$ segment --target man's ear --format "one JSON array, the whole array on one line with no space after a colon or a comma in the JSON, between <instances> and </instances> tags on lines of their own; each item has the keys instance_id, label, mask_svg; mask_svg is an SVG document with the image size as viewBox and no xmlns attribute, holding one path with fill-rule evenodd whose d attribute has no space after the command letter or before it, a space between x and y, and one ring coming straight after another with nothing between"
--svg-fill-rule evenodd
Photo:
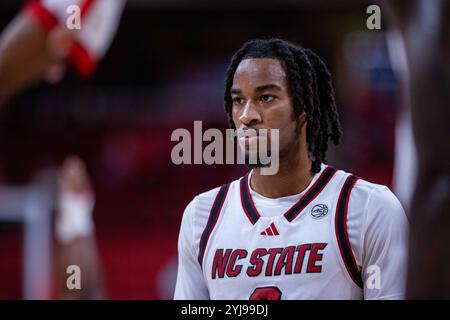
<instances>
[{"instance_id":1,"label":"man's ear","mask_svg":"<svg viewBox=\"0 0 450 320\"><path fill-rule=\"evenodd\" d=\"M303 127L307 122L306 118L306 114L305 112L301 112L303 113L301 114L297 117L297 123L298 123L300 128L304 128Z\"/></svg>"},{"instance_id":2,"label":"man's ear","mask_svg":"<svg viewBox=\"0 0 450 320\"><path fill-rule=\"evenodd\" d=\"M299 136L302 134L303 129L307 130L305 125L307 122L306 118L306 114L304 111L303 113L298 116L297 115L296 122L297 122L296 131Z\"/></svg>"}]
</instances>

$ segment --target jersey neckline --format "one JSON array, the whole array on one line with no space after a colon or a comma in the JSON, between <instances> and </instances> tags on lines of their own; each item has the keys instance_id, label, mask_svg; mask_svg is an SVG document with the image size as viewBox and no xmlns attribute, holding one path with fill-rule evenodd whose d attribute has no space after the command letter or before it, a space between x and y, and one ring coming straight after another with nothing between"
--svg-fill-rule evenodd
<instances>
[{"instance_id":1,"label":"jersey neckline","mask_svg":"<svg viewBox=\"0 0 450 320\"><path fill-rule=\"evenodd\" d=\"M288 222L292 222L303 210L324 188L335 174L337 170L330 166L326 165L324 169L319 173L316 173L320 176L314 182L314 178L308 186L300 195L300 199L286 211L283 215ZM256 191L250 190L249 183L250 172L240 179L240 194L242 207L246 215L252 224L255 224L261 216L255 206L251 193Z\"/></svg>"}]
</instances>

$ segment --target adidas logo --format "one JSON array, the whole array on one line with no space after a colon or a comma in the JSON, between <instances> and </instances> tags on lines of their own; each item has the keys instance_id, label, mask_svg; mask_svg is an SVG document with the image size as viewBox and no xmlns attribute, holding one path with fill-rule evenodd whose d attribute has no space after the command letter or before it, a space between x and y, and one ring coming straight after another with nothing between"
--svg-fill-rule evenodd
<instances>
[{"instance_id":1,"label":"adidas logo","mask_svg":"<svg viewBox=\"0 0 450 320\"><path fill-rule=\"evenodd\" d=\"M270 226L268 227L263 231L259 234L266 236L275 236L279 235L279 233L274 223L272 222Z\"/></svg>"}]
</instances>

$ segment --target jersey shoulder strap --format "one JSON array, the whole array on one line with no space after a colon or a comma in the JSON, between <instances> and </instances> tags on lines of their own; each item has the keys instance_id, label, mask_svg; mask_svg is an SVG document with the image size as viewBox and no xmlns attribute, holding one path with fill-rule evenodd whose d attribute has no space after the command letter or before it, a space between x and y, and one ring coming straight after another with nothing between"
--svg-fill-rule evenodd
<instances>
[{"instance_id":1,"label":"jersey shoulder strap","mask_svg":"<svg viewBox=\"0 0 450 320\"><path fill-rule=\"evenodd\" d=\"M218 220L219 216L227 195L230 185L229 183L222 186L219 190L212 205L207 223L203 232L200 239L198 261L201 267L202 267L205 250L210 236Z\"/></svg>"},{"instance_id":2,"label":"jersey shoulder strap","mask_svg":"<svg viewBox=\"0 0 450 320\"><path fill-rule=\"evenodd\" d=\"M361 288L363 288L363 283L361 275L361 271L357 265L349 239L347 228L347 221L348 205L351 192L356 182L359 178L350 174L345 181L340 192L336 208L335 221L335 231L340 253L348 273L353 281Z\"/></svg>"}]
</instances>

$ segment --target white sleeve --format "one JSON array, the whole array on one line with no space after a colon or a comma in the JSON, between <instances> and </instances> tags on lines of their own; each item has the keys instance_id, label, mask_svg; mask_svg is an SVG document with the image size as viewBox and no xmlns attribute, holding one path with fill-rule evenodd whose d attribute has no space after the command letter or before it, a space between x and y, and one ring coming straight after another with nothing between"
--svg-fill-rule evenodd
<instances>
[{"instance_id":1,"label":"white sleeve","mask_svg":"<svg viewBox=\"0 0 450 320\"><path fill-rule=\"evenodd\" d=\"M363 228L362 238L363 254L362 277L364 285L364 299L404 299L405 293L406 271L408 239L408 222L404 211L399 201L387 187L383 186L378 188L374 188L371 193L367 202L365 213L365 222Z\"/></svg>"},{"instance_id":2,"label":"white sleeve","mask_svg":"<svg viewBox=\"0 0 450 320\"><path fill-rule=\"evenodd\" d=\"M67 21L73 13L67 9L72 5L78 6L80 10L80 28L76 34L75 40L67 57L81 75L86 76L91 75L94 71L98 62L103 58L110 46L118 28L120 21L126 2L125 0L99 0L95 1L83 0L44 0L38 1L30 0L24 11L30 13L47 32L49 32L58 25L66 27Z\"/></svg>"},{"instance_id":3,"label":"white sleeve","mask_svg":"<svg viewBox=\"0 0 450 320\"><path fill-rule=\"evenodd\" d=\"M107 52L117 31L125 5L125 0L103 0L101 1L96 1L83 20L83 26L78 35L78 40L85 48L95 61L99 61Z\"/></svg>"},{"instance_id":4,"label":"white sleeve","mask_svg":"<svg viewBox=\"0 0 450 320\"><path fill-rule=\"evenodd\" d=\"M195 214L197 197L185 208L180 230L178 244L178 269L176 285L174 297L175 300L204 300L209 299L209 293L205 281L201 267L197 259L197 251L195 247L193 227L194 225L193 221Z\"/></svg>"}]
</instances>

